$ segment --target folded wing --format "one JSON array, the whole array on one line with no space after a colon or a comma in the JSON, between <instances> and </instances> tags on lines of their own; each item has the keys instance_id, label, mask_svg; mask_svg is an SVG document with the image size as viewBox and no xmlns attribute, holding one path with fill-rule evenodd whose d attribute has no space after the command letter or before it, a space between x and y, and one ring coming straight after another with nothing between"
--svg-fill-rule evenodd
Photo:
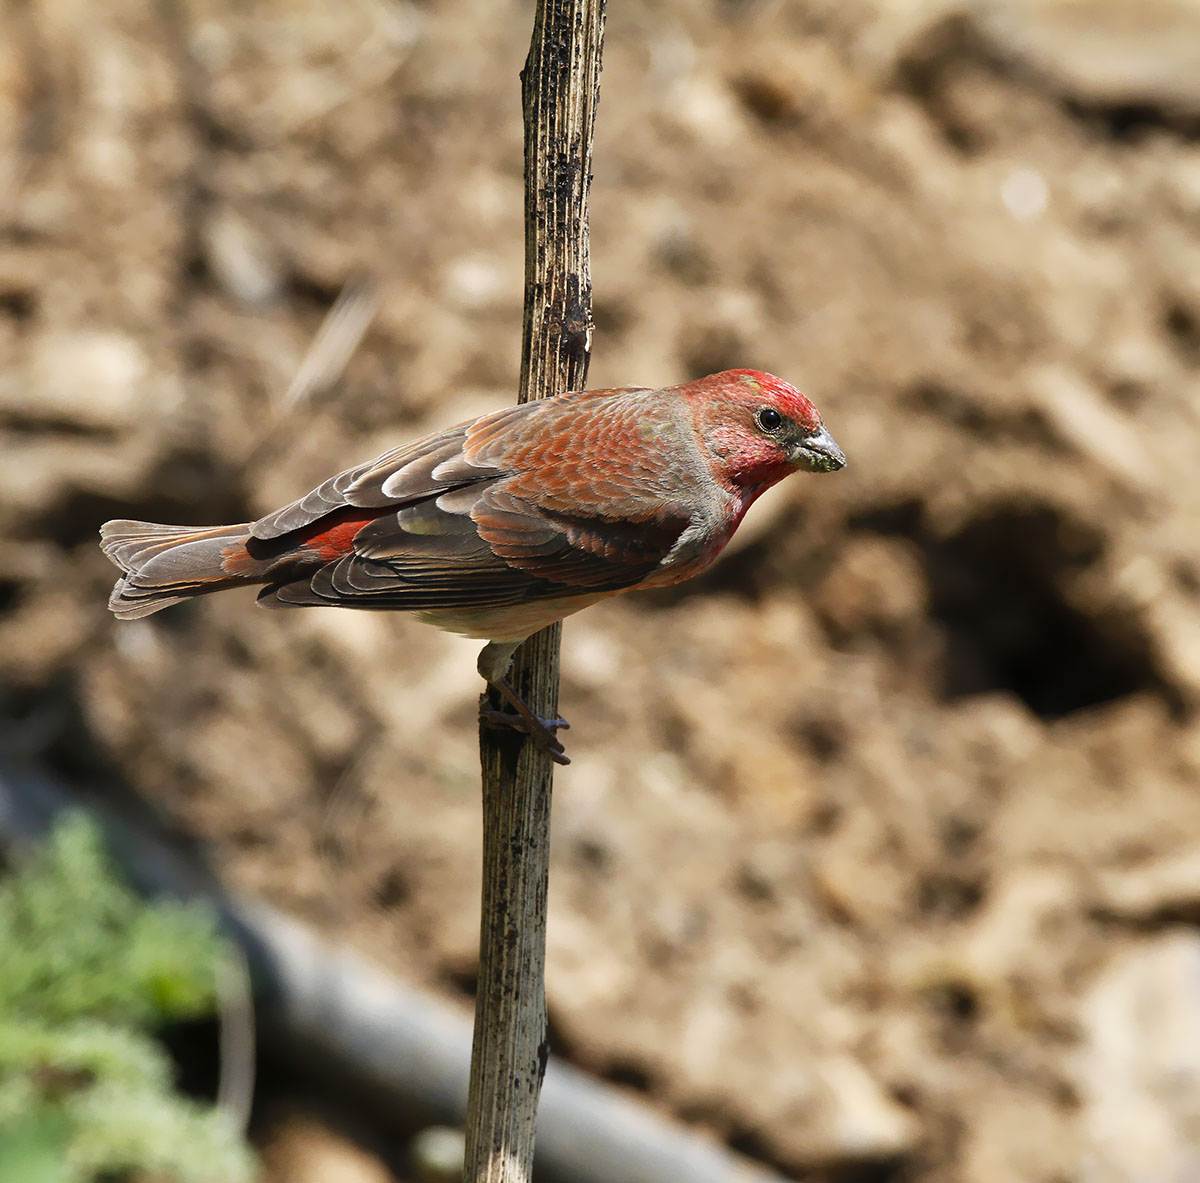
<instances>
[{"instance_id":1,"label":"folded wing","mask_svg":"<svg viewBox=\"0 0 1200 1183\"><path fill-rule=\"evenodd\" d=\"M420 440L331 478L308 495L253 524L252 537L264 543L310 527L347 506L382 511L354 534L351 551L330 563L265 588L259 599L281 605L326 605L414 610L499 607L540 599L620 590L637 584L662 564L694 516L671 495L680 488L680 473L663 470L675 450L665 438L661 457L646 460L646 446L632 447L627 437L638 428L622 392L591 392L586 395L510 408Z\"/></svg>"}]
</instances>

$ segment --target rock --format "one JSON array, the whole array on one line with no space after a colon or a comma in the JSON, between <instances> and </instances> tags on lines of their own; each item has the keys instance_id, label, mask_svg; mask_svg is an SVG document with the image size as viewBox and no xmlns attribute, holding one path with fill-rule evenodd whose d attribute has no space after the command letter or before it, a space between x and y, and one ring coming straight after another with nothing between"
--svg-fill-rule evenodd
<instances>
[{"instance_id":1,"label":"rock","mask_svg":"<svg viewBox=\"0 0 1200 1183\"><path fill-rule=\"evenodd\" d=\"M1193 0L997 0L985 3L954 0L910 2L882 5L863 48L867 60L883 77L900 65L927 67L983 58L1035 82L1040 88L1092 108L1146 107L1170 118L1193 118L1200 113L1200 6Z\"/></svg>"},{"instance_id":2,"label":"rock","mask_svg":"<svg viewBox=\"0 0 1200 1183\"><path fill-rule=\"evenodd\" d=\"M831 1161L864 1163L895 1159L911 1152L919 1139L919 1126L912 1113L891 1099L858 1061L846 1056L839 1056L826 1063L821 1071L822 1083L830 1102L829 1120L824 1129L829 1139L828 1154Z\"/></svg>"},{"instance_id":3,"label":"rock","mask_svg":"<svg viewBox=\"0 0 1200 1183\"><path fill-rule=\"evenodd\" d=\"M1077 1059L1076 1084L1081 1102L1080 1121L1085 1148L1078 1178L1086 1183L1175 1183L1200 1178L1200 965L1200 935L1180 931L1150 940L1118 955L1095 982L1079 1009L1084 1038Z\"/></svg>"},{"instance_id":4,"label":"rock","mask_svg":"<svg viewBox=\"0 0 1200 1183\"><path fill-rule=\"evenodd\" d=\"M1007 56L1017 55L1064 92L1081 103L1100 106L1148 106L1179 117L1200 114L1200 6L1193 0L1086 0L1006 0L1002 3L977 6L972 13L986 36Z\"/></svg>"},{"instance_id":5,"label":"rock","mask_svg":"<svg viewBox=\"0 0 1200 1183\"><path fill-rule=\"evenodd\" d=\"M1153 922L1167 916L1200 916L1200 845L1194 844L1133 867L1121 867L1107 871L1101 878L1098 885L1104 909L1125 920L1135 923Z\"/></svg>"},{"instance_id":6,"label":"rock","mask_svg":"<svg viewBox=\"0 0 1200 1183\"><path fill-rule=\"evenodd\" d=\"M136 339L115 331L51 331L38 336L26 375L20 380L9 378L0 383L0 412L33 425L65 425L84 430L112 431L133 426L143 414L151 368L149 359Z\"/></svg>"}]
</instances>

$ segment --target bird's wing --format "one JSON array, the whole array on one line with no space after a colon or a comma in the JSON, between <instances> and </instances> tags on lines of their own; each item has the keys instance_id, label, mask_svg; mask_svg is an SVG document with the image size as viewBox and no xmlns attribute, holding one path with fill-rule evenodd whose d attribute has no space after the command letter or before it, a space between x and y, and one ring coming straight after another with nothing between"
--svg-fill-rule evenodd
<instances>
[{"instance_id":1,"label":"bird's wing","mask_svg":"<svg viewBox=\"0 0 1200 1183\"><path fill-rule=\"evenodd\" d=\"M464 423L391 450L373 460L346 470L330 478L306 495L260 519L252 525L252 536L264 541L279 537L312 524L331 512L345 508L381 508L415 498L426 497L454 486L453 482L436 481L430 475L437 465L460 456L469 423ZM459 474L469 480L483 480L499 474L484 467Z\"/></svg>"},{"instance_id":2,"label":"bird's wing","mask_svg":"<svg viewBox=\"0 0 1200 1183\"><path fill-rule=\"evenodd\" d=\"M578 516L550 516L505 490L508 479L501 477L410 504L376 519L358 531L350 553L307 576L268 590L266 595L283 603L337 603L366 607L412 609L501 606L568 595L620 590L637 584L659 566L689 522L685 517L665 514L639 524Z\"/></svg>"},{"instance_id":3,"label":"bird's wing","mask_svg":"<svg viewBox=\"0 0 1200 1183\"><path fill-rule=\"evenodd\" d=\"M385 509L355 533L351 552L315 571L266 589L264 598L290 604L330 604L411 609L500 606L537 599L620 590L637 584L662 564L694 518L686 494L693 471L680 469L677 429L657 421L651 433L624 391L591 393L505 409L385 454L375 461L334 477L304 498L255 524L255 538L279 537L346 506Z\"/></svg>"}]
</instances>

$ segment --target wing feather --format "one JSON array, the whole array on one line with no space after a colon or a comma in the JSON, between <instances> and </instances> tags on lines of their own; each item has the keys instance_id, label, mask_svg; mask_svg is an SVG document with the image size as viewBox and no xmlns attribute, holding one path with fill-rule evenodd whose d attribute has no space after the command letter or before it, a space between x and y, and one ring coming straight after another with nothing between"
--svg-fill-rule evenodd
<instances>
[{"instance_id":1,"label":"wing feather","mask_svg":"<svg viewBox=\"0 0 1200 1183\"><path fill-rule=\"evenodd\" d=\"M254 522L251 532L256 539L269 540L308 526L327 514L341 508L381 508L422 499L470 481L484 480L498 471L472 465L462 471L460 480L453 482L433 478L432 469L460 454L469 424L461 424L390 451L371 461L346 470L330 478L304 496Z\"/></svg>"},{"instance_id":2,"label":"wing feather","mask_svg":"<svg viewBox=\"0 0 1200 1183\"><path fill-rule=\"evenodd\" d=\"M294 571L262 593L266 602L423 610L490 607L624 589L640 583L668 558L686 530L694 526L695 508L710 491L683 444L688 428L665 412L648 415L642 391L587 392L504 410L413 442L333 477L303 497L255 523L252 534L259 539L278 538L346 507L379 508L385 511L354 534L352 552L313 571Z\"/></svg>"}]
</instances>

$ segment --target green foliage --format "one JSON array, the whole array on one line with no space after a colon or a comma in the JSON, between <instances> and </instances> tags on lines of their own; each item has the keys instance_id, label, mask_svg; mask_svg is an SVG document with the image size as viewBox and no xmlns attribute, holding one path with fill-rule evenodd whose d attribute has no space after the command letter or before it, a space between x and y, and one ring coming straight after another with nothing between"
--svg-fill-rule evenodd
<instances>
[{"instance_id":1,"label":"green foliage","mask_svg":"<svg viewBox=\"0 0 1200 1183\"><path fill-rule=\"evenodd\" d=\"M146 904L112 873L97 829L81 814L65 819L31 860L0 885L0 1183L81 1183L141 1173L172 1183L241 1183L254 1177L250 1153L225 1115L177 1095L172 1088L170 1059L151 1032L165 1022L210 1014L215 1004L214 978L221 947L212 916L204 909L173 903Z\"/></svg>"}]
</instances>

